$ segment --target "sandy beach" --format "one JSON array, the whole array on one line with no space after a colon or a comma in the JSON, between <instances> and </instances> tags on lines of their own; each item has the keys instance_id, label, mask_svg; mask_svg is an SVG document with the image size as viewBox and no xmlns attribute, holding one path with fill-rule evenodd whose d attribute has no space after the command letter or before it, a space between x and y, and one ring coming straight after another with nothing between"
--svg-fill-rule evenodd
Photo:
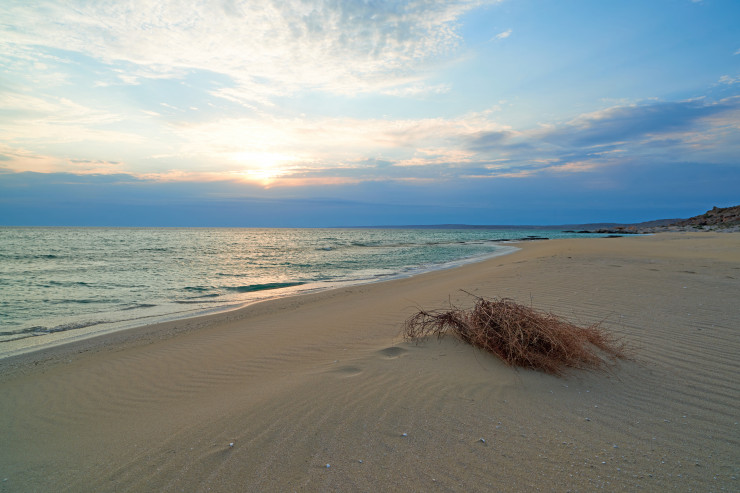
<instances>
[{"instance_id":1,"label":"sandy beach","mask_svg":"<svg viewBox=\"0 0 740 493\"><path fill-rule=\"evenodd\" d=\"M129 330L0 361L0 491L592 491L738 491L740 480L740 234L666 233L652 236L542 241L518 244L520 251L479 263L409 278L269 301L226 313ZM571 372L564 378L509 368L492 356L451 340L405 343L400 336L403 321L417 310L472 305L474 299L460 290L487 297L508 297L583 324L598 322L634 346L634 361L622 361L608 372Z\"/></svg>"}]
</instances>

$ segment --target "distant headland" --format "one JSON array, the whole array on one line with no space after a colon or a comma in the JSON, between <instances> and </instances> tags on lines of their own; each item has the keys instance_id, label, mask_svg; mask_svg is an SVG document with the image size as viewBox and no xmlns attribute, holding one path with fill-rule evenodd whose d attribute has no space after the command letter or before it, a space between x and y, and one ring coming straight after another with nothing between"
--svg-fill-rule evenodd
<instances>
[{"instance_id":1,"label":"distant headland","mask_svg":"<svg viewBox=\"0 0 740 493\"><path fill-rule=\"evenodd\" d=\"M600 228L586 232L618 234L641 234L663 232L698 231L740 232L740 205L723 208L715 207L702 214L685 219L660 220L634 224L619 225L607 228Z\"/></svg>"},{"instance_id":2,"label":"distant headland","mask_svg":"<svg viewBox=\"0 0 740 493\"><path fill-rule=\"evenodd\" d=\"M688 218L660 219L637 223L597 223L550 225L478 225L456 224L418 225L396 225L372 226L368 228L407 229L492 229L561 230L572 233L592 233L620 235L625 234L645 234L661 232L702 231L740 232L740 205L723 208L715 207L702 214Z\"/></svg>"}]
</instances>

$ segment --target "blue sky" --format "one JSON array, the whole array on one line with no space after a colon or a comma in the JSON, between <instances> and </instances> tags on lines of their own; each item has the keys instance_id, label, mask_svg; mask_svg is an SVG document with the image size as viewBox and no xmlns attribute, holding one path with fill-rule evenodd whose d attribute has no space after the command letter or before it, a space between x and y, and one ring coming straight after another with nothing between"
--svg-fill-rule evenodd
<instances>
[{"instance_id":1,"label":"blue sky","mask_svg":"<svg viewBox=\"0 0 740 493\"><path fill-rule=\"evenodd\" d=\"M460 223L477 224L552 224L604 221L627 222L696 215L711 207L740 204L740 2L713 0L594 1L590 0L412 1L125 0L5 1L0 16L0 225L315 226Z\"/></svg>"}]
</instances>

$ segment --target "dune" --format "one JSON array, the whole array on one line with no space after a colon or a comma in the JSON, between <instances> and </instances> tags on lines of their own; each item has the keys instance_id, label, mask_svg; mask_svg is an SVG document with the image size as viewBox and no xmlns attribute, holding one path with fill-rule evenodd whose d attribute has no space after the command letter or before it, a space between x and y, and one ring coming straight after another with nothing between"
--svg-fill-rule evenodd
<instances>
[{"instance_id":1,"label":"dune","mask_svg":"<svg viewBox=\"0 0 740 493\"><path fill-rule=\"evenodd\" d=\"M666 233L643 237L554 240L521 244L521 251L474 264L408 278L264 302L226 313L138 328L0 360L0 491L582 491L586 490L707 491L737 490L740 464L740 333L740 234ZM597 323L634 346L634 360L619 362L607 372L571 370L562 377L509 367L491 355L448 338L415 344L402 341L402 322L418 310L472 305L475 300L461 289L478 296L510 298L585 325Z\"/></svg>"}]
</instances>

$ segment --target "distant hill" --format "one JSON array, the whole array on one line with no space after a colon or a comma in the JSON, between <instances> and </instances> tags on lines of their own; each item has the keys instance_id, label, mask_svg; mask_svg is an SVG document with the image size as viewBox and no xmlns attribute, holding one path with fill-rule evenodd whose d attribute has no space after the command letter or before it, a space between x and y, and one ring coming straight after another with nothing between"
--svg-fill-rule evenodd
<instances>
[{"instance_id":1,"label":"distant hill","mask_svg":"<svg viewBox=\"0 0 740 493\"><path fill-rule=\"evenodd\" d=\"M724 208L715 207L703 214L687 219L676 222L673 226L684 227L690 227L702 229L711 228L727 228L740 226L740 205Z\"/></svg>"},{"instance_id":2,"label":"distant hill","mask_svg":"<svg viewBox=\"0 0 740 493\"><path fill-rule=\"evenodd\" d=\"M703 214L686 219L668 219L632 224L612 226L605 228L599 228L589 229L589 232L616 234L640 234L673 231L713 231L740 232L740 205L724 208L715 207Z\"/></svg>"},{"instance_id":3,"label":"distant hill","mask_svg":"<svg viewBox=\"0 0 740 493\"><path fill-rule=\"evenodd\" d=\"M740 205L724 208L715 207L703 214L686 219L679 218L669 219L662 219L630 224L616 223L598 223L555 225L477 225L455 224L420 225L404 225L361 227L372 229L378 228L389 229L471 229L544 230L559 230L586 233L621 234L637 234L654 233L664 231L684 231L707 230L717 231L740 232Z\"/></svg>"}]
</instances>

